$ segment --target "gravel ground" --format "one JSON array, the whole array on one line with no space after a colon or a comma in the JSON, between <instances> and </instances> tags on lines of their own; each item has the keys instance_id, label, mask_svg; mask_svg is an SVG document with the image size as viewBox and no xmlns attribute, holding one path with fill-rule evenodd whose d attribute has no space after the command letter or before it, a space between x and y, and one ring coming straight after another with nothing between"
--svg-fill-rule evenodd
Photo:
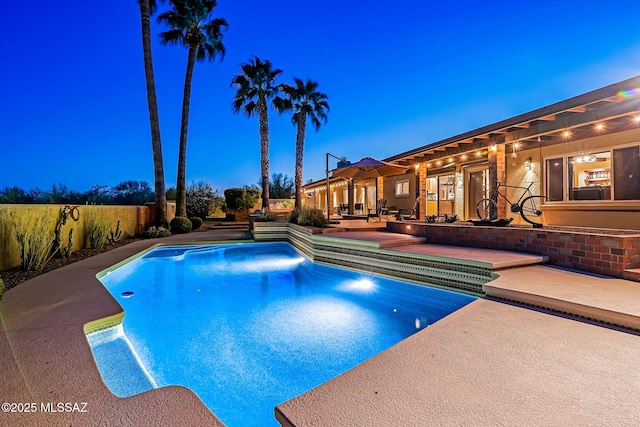
<instances>
[{"instance_id":1,"label":"gravel ground","mask_svg":"<svg viewBox=\"0 0 640 427\"><path fill-rule=\"evenodd\" d=\"M74 252L66 259L55 257L48 262L42 270L38 271L23 271L18 267L0 272L0 278L3 280L6 291L18 285L23 282L39 275L56 269L66 265L74 263L124 245L143 239L139 238L129 238L117 242L111 245L106 245L101 249L81 249Z\"/></svg>"},{"instance_id":2,"label":"gravel ground","mask_svg":"<svg viewBox=\"0 0 640 427\"><path fill-rule=\"evenodd\" d=\"M23 271L18 267L0 272L0 278L4 282L5 290L6 291L18 285L23 282L39 275L102 253L130 243L144 239L140 237L131 237L133 238L123 239L113 244L107 244L100 250L87 248L78 250L72 253L69 258L64 260L57 257L52 258L42 270L38 271ZM248 228L248 223L213 220L205 220L199 230L194 230L191 232L201 232L214 229L235 228Z\"/></svg>"}]
</instances>

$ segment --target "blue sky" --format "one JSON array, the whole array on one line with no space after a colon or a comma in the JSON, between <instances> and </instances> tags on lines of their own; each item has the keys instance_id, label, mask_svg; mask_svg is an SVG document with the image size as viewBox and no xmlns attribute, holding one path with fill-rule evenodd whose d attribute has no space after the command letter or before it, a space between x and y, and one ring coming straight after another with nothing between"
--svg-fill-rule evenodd
<instances>
[{"instance_id":1,"label":"blue sky","mask_svg":"<svg viewBox=\"0 0 640 427\"><path fill-rule=\"evenodd\" d=\"M636 21L640 13L640 2L632 1L443 2L416 0L377 2L358 0L295 1L220 0L215 15L230 22L224 38L227 53L223 61L197 63L194 72L188 142L187 181L205 180L220 189L257 183L260 174L258 120L231 113L233 93L229 80L239 72L239 64L256 55L283 70L280 82L290 82L294 77L313 78L328 96L331 109L328 123L317 133L308 126L304 164L304 180L324 177L326 151L356 161L365 156L383 158L623 80L640 74L640 33ZM154 180L137 0L121 0L116 2L23 0L4 4L0 16L0 186L48 189L59 182L81 192L96 184L111 186L125 180ZM153 51L167 186L175 184L180 118L187 50L180 46L160 46L156 34L164 29L152 19ZM269 113L271 171L293 176L295 131L289 117Z\"/></svg>"}]
</instances>

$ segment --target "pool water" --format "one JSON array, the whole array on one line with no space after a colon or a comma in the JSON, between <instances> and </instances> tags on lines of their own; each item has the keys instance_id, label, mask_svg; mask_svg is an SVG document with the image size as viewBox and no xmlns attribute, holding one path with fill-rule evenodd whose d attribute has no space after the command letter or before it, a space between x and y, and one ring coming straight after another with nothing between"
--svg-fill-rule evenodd
<instances>
[{"instance_id":1,"label":"pool water","mask_svg":"<svg viewBox=\"0 0 640 427\"><path fill-rule=\"evenodd\" d=\"M313 263L284 242L222 245L166 247L153 250L99 279L126 311L121 327L89 335L89 340L103 378L114 394L125 397L156 387L178 384L190 388L227 426L278 426L273 410L275 406L333 378L474 300L472 296L383 278Z\"/></svg>"}]
</instances>

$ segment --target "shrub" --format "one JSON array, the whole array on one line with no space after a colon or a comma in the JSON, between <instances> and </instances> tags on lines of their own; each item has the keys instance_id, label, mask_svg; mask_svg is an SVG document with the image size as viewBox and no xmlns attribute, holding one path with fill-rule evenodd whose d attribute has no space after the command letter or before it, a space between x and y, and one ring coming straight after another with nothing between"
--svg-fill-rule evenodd
<instances>
[{"instance_id":1,"label":"shrub","mask_svg":"<svg viewBox=\"0 0 640 427\"><path fill-rule=\"evenodd\" d=\"M87 219L85 224L89 241L90 248L95 249L102 249L110 233L113 223L101 213L98 213L94 211L90 211L88 214Z\"/></svg>"},{"instance_id":2,"label":"shrub","mask_svg":"<svg viewBox=\"0 0 640 427\"><path fill-rule=\"evenodd\" d=\"M161 226L156 228L155 226L152 226L146 230L142 233L142 236L146 238L154 238L167 237L171 235L171 231Z\"/></svg>"},{"instance_id":3,"label":"shrub","mask_svg":"<svg viewBox=\"0 0 640 427\"><path fill-rule=\"evenodd\" d=\"M192 224L192 229L195 230L199 229L201 226L203 221L202 220L202 219L196 216L189 218Z\"/></svg>"},{"instance_id":4,"label":"shrub","mask_svg":"<svg viewBox=\"0 0 640 427\"><path fill-rule=\"evenodd\" d=\"M257 217L253 218L255 222L272 222L277 220L277 214L270 212L266 211L268 212L261 212Z\"/></svg>"},{"instance_id":5,"label":"shrub","mask_svg":"<svg viewBox=\"0 0 640 427\"><path fill-rule=\"evenodd\" d=\"M227 208L234 210L246 212L252 208L256 204L260 197L260 190L255 188L247 187L241 188L232 188L224 190L225 199Z\"/></svg>"},{"instance_id":6,"label":"shrub","mask_svg":"<svg viewBox=\"0 0 640 427\"><path fill-rule=\"evenodd\" d=\"M55 242L51 233L52 223L48 209L45 210L42 216L38 216L28 208L26 213L18 218L15 212L10 213L12 220L16 239L20 247L21 268L26 271L34 271L41 270L48 262L54 254L53 250Z\"/></svg>"},{"instance_id":7,"label":"shrub","mask_svg":"<svg viewBox=\"0 0 640 427\"><path fill-rule=\"evenodd\" d=\"M322 228L328 224L327 218L324 217L322 211L314 209L304 209L299 213L298 222L299 225L308 226L313 226Z\"/></svg>"},{"instance_id":8,"label":"shrub","mask_svg":"<svg viewBox=\"0 0 640 427\"><path fill-rule=\"evenodd\" d=\"M178 234L189 233L192 229L192 223L188 218L184 217L177 216L171 220L170 224L171 234Z\"/></svg>"},{"instance_id":9,"label":"shrub","mask_svg":"<svg viewBox=\"0 0 640 427\"><path fill-rule=\"evenodd\" d=\"M298 224L298 220L300 215L300 211L298 210L294 210L289 213L288 221L291 223Z\"/></svg>"},{"instance_id":10,"label":"shrub","mask_svg":"<svg viewBox=\"0 0 640 427\"><path fill-rule=\"evenodd\" d=\"M198 217L202 219L205 219L222 204L222 198L219 190L213 190L210 184L204 181L193 183L186 189L186 206L188 217Z\"/></svg>"}]
</instances>

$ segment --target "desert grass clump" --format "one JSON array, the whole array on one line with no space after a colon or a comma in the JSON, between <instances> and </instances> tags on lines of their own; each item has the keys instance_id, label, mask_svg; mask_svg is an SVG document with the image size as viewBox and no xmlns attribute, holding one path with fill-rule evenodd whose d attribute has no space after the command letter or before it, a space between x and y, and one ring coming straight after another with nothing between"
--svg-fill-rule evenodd
<instances>
[{"instance_id":1,"label":"desert grass clump","mask_svg":"<svg viewBox=\"0 0 640 427\"><path fill-rule=\"evenodd\" d=\"M25 214L19 215L14 211L10 212L16 239L20 247L21 269L27 271L35 271L42 270L55 253L54 248L55 243L52 233L52 221L47 208L40 216L28 208Z\"/></svg>"},{"instance_id":2,"label":"desert grass clump","mask_svg":"<svg viewBox=\"0 0 640 427\"><path fill-rule=\"evenodd\" d=\"M90 211L87 216L86 225L86 229L89 240L90 249L102 249L108 237L112 227L113 222L106 217L101 213L99 214L94 211Z\"/></svg>"}]
</instances>

